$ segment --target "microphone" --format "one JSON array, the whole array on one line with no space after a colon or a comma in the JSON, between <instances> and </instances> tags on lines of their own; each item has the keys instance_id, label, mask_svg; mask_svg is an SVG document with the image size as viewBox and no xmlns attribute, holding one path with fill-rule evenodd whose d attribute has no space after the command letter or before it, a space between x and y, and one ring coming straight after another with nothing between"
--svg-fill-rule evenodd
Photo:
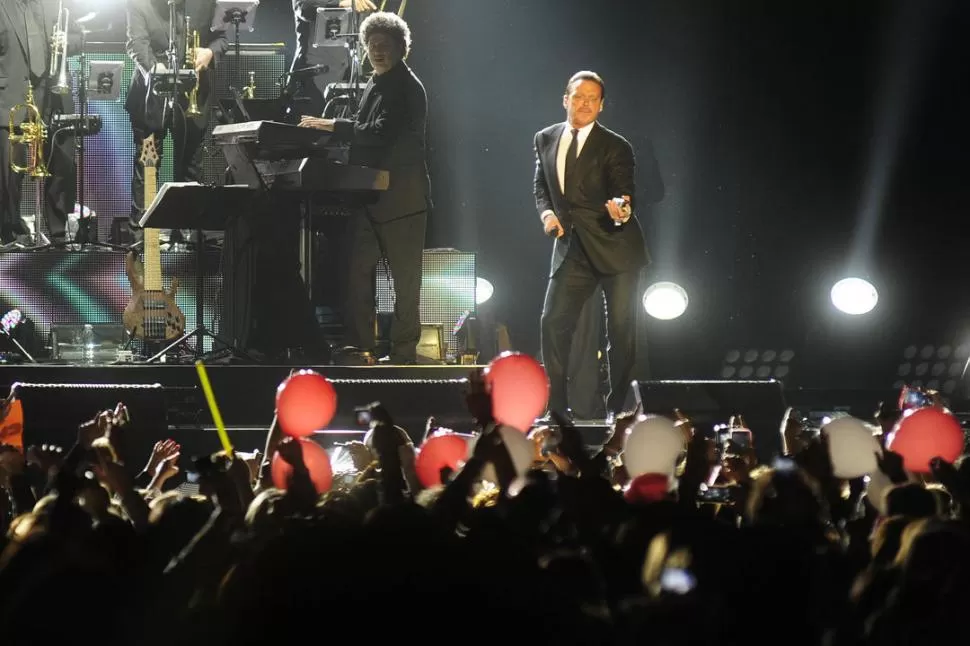
<instances>
[{"instance_id":1,"label":"microphone","mask_svg":"<svg viewBox=\"0 0 970 646\"><path fill-rule=\"evenodd\" d=\"M289 76L296 77L328 73L330 70L330 66L325 64L319 64L291 71Z\"/></svg>"}]
</instances>

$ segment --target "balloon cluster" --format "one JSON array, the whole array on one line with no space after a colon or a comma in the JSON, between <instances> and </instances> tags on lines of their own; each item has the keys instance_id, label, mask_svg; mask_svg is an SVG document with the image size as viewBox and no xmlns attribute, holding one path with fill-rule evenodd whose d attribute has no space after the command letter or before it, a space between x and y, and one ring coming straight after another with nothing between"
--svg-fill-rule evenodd
<instances>
[{"instance_id":1,"label":"balloon cluster","mask_svg":"<svg viewBox=\"0 0 970 646\"><path fill-rule=\"evenodd\" d=\"M277 420L283 433L299 441L302 451L303 460L318 494L331 489L333 478L332 466L326 450L310 439L315 431L325 428L334 417L337 407L337 395L332 385L323 375L311 370L301 370L289 376L278 387L276 395L276 408ZM281 489L287 489L293 469L280 455L277 450L272 459L271 473L274 486Z\"/></svg>"}]
</instances>

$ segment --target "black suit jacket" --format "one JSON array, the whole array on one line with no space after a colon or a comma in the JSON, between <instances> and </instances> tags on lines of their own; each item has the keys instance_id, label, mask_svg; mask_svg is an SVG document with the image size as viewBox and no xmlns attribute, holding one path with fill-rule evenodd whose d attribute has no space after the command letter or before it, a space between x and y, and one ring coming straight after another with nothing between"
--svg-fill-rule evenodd
<instances>
[{"instance_id":1,"label":"black suit jacket","mask_svg":"<svg viewBox=\"0 0 970 646\"><path fill-rule=\"evenodd\" d=\"M29 70L27 55L27 34L22 12L19 6L19 0L0 0L0 126L7 127L9 111L13 106L23 103L26 95ZM44 111L45 120L53 112L73 113L74 107L72 94L63 95L37 96L38 106ZM48 54L45 66L49 66L49 53L53 26L57 17L57 0L44 0L40 17L45 33L46 50ZM79 42L79 36L76 29L69 28L69 55L73 52ZM74 14L75 7L69 1L64 4ZM19 111L18 118L23 115L23 111ZM48 78L45 71L43 82Z\"/></svg>"},{"instance_id":2,"label":"black suit jacket","mask_svg":"<svg viewBox=\"0 0 970 646\"><path fill-rule=\"evenodd\" d=\"M349 163L389 171L389 189L381 193L376 204L369 209L375 222L386 222L430 209L430 180L428 172L426 152L427 99L424 87L403 60L384 75L371 77L364 89L357 118L353 121L338 119L335 124L335 137L339 140L349 140L351 144Z\"/></svg>"},{"instance_id":3,"label":"black suit jacket","mask_svg":"<svg viewBox=\"0 0 970 646\"><path fill-rule=\"evenodd\" d=\"M631 144L623 137L597 123L592 128L575 163L574 174L576 181L566 188L565 194L560 190L556 166L559 141L566 124L559 123L539 131L534 138L535 161L534 194L538 214L550 209L557 215L565 234L555 240L549 277L558 271L575 236L579 238L594 268L601 273L610 275L636 270L650 262L636 214L637 204L658 202L663 197L664 187L651 146L643 155L646 159L647 187L642 196L638 196L635 185L635 156ZM629 194L632 198L633 216L623 225L616 227L604 205L610 199Z\"/></svg>"},{"instance_id":4,"label":"black suit jacket","mask_svg":"<svg viewBox=\"0 0 970 646\"><path fill-rule=\"evenodd\" d=\"M169 65L164 54L168 47L169 31L169 8L166 0L127 0L127 36L126 51L136 64L127 96L125 106L134 124L141 128L160 131L163 100L150 91L150 84L145 72L153 70L156 62ZM210 27L216 6L215 0L187 0L178 9L180 24L177 30L178 50L181 54L180 65L184 67L184 15L190 16L190 29L200 31L200 47L212 49L214 55L212 64L200 77L198 102L203 115L200 119L204 120L214 88L214 68L228 48L228 42L225 30L211 31ZM179 100L181 105L188 105L184 93Z\"/></svg>"}]
</instances>

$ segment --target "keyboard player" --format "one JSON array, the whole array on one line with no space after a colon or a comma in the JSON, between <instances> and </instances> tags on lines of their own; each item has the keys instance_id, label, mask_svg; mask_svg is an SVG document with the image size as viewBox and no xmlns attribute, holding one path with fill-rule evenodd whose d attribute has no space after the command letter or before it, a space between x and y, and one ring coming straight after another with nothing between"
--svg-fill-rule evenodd
<instances>
[{"instance_id":1,"label":"keyboard player","mask_svg":"<svg viewBox=\"0 0 970 646\"><path fill-rule=\"evenodd\" d=\"M419 305L423 252L428 211L430 207L430 184L426 156L427 99L424 86L405 62L411 43L409 27L402 17L388 12L374 12L361 23L360 37L374 72L363 90L358 113L354 120L333 119L305 116L299 125L334 132L334 138L350 140L350 164L388 170L390 181L388 191L382 191L376 203L361 208L352 220L349 233L344 313L345 347L334 361L349 364L365 362L375 349L375 325L374 276L377 263L382 257L387 260L394 282L395 308L391 332L391 350L388 362L394 364L415 364L420 331Z\"/></svg>"}]
</instances>

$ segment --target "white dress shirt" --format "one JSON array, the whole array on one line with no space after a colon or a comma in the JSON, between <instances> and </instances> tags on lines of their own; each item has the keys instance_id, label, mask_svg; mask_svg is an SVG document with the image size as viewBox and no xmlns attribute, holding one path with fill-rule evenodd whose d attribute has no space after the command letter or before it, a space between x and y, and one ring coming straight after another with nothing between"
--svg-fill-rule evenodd
<instances>
[{"instance_id":1,"label":"white dress shirt","mask_svg":"<svg viewBox=\"0 0 970 646\"><path fill-rule=\"evenodd\" d=\"M567 153L572 140L572 128L567 121L560 138L557 155L557 175L561 191L565 194L565 170ZM583 147L595 123L595 121L578 130L576 135L577 139L577 159L581 152Z\"/></svg>"},{"instance_id":2,"label":"white dress shirt","mask_svg":"<svg viewBox=\"0 0 970 646\"><path fill-rule=\"evenodd\" d=\"M572 126L566 121L559 142L557 153L556 164L557 176L561 192L565 195L565 173L566 159L569 147L572 141ZM584 145L595 123L595 121L579 129L576 135L577 139L577 158L581 153ZM541 219L544 221L548 215L556 215L552 210L546 210L541 215ZM621 222L626 222L630 216L626 213L626 218Z\"/></svg>"}]
</instances>

